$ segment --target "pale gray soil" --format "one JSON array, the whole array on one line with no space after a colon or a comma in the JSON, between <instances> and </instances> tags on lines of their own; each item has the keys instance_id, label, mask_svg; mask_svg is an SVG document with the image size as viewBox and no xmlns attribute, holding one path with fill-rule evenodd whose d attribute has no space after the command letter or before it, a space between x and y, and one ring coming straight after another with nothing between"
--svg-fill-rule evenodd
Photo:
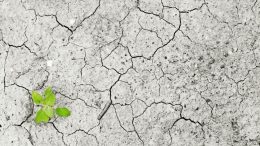
<instances>
[{"instance_id":1,"label":"pale gray soil","mask_svg":"<svg viewBox=\"0 0 260 146\"><path fill-rule=\"evenodd\" d=\"M260 146L260 0L255 0L0 0L0 146L122 146L255 146ZM53 119L47 124L36 125L34 121L35 113L40 108L33 104L31 97L31 90L42 92L46 86L52 86L57 96L57 104L69 107L73 113L70 117Z\"/></svg>"}]
</instances>

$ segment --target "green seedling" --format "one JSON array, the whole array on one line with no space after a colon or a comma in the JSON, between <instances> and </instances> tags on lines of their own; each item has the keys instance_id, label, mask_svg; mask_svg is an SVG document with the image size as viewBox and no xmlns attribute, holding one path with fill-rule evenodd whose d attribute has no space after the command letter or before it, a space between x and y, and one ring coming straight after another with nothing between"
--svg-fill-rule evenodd
<instances>
[{"instance_id":1,"label":"green seedling","mask_svg":"<svg viewBox=\"0 0 260 146\"><path fill-rule=\"evenodd\" d=\"M57 115L57 116L62 117L67 117L71 115L71 111L68 108L64 107L57 107L56 109L54 108L56 100L56 96L53 92L51 88L52 87L47 87L44 92L44 95L42 95L39 93L35 91L32 91L32 97L33 101L36 105L40 105L41 107L42 108L38 111L37 111L35 119L34 119L37 124L42 123L46 123L52 118Z\"/></svg>"}]
</instances>

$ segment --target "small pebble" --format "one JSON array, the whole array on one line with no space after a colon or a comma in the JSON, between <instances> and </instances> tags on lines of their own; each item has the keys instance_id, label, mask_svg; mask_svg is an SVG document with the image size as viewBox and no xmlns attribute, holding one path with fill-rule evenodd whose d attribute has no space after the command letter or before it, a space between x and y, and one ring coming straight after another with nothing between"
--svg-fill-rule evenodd
<instances>
[{"instance_id":1,"label":"small pebble","mask_svg":"<svg viewBox=\"0 0 260 146\"><path fill-rule=\"evenodd\" d=\"M69 21L72 26L75 22L75 19L70 19L70 21Z\"/></svg>"},{"instance_id":2,"label":"small pebble","mask_svg":"<svg viewBox=\"0 0 260 146\"><path fill-rule=\"evenodd\" d=\"M51 61L53 60L48 60L47 62L47 66L51 67L53 62Z\"/></svg>"}]
</instances>

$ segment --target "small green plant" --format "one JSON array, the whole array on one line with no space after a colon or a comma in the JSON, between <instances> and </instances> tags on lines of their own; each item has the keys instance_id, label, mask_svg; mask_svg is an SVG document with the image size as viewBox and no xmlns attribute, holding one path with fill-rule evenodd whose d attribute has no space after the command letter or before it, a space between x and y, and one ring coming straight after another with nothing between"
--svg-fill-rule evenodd
<instances>
[{"instance_id":1,"label":"small green plant","mask_svg":"<svg viewBox=\"0 0 260 146\"><path fill-rule=\"evenodd\" d=\"M32 91L32 97L33 101L36 105L40 105L41 107L42 108L38 111L37 111L35 119L34 119L37 124L41 123L46 123L52 118L56 115L57 115L60 117L67 117L71 115L71 111L68 108L64 107L57 107L55 110L54 106L56 101L56 97L51 88L52 87L47 87L44 92L44 95L42 95L39 93L35 91Z\"/></svg>"}]
</instances>

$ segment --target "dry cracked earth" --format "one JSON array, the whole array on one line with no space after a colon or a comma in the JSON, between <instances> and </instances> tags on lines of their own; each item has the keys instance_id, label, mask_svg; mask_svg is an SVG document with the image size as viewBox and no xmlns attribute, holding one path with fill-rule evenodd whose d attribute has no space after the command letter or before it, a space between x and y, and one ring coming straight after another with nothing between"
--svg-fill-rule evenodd
<instances>
[{"instance_id":1,"label":"dry cracked earth","mask_svg":"<svg viewBox=\"0 0 260 146\"><path fill-rule=\"evenodd\" d=\"M0 0L0 7L0 146L7 146L138 146L260 146L260 0L254 0ZM65 105L71 109L72 115L67 118L55 118L45 124L36 125L34 119L37 108L33 103L31 97L31 90L43 91L46 86L52 86L57 98L57 105Z\"/></svg>"}]
</instances>

